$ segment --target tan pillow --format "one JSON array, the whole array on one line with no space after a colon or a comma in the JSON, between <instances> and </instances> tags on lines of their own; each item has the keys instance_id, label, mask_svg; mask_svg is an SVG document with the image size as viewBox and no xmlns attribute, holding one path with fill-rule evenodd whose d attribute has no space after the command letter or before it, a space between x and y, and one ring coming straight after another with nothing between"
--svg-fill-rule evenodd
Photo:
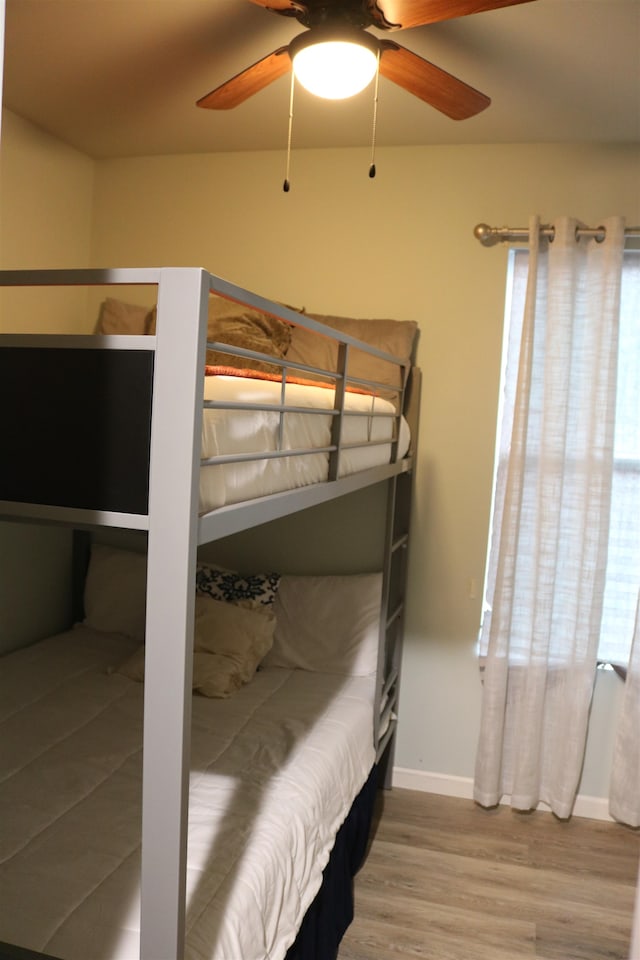
<instances>
[{"instance_id":1,"label":"tan pillow","mask_svg":"<svg viewBox=\"0 0 640 960\"><path fill-rule=\"evenodd\" d=\"M280 319L212 294L209 299L207 340L221 342L277 357L282 359L286 355L291 339L291 328L289 324ZM281 369L264 361L250 359L208 349L206 353L206 364L213 366L229 366L245 369L254 369L277 374ZM156 330L156 307L148 313L146 332L153 335Z\"/></svg>"},{"instance_id":2,"label":"tan pillow","mask_svg":"<svg viewBox=\"0 0 640 960\"><path fill-rule=\"evenodd\" d=\"M309 313L306 315L341 332L363 341L404 361L410 361L418 328L416 322L384 319L365 319L328 316ZM286 359L334 371L337 367L338 347L336 342L300 327L293 327L290 345ZM379 382L394 387L401 387L401 371L397 366L357 350L351 350L348 369L349 375ZM393 400L398 398L393 391L381 390L380 394Z\"/></svg>"},{"instance_id":3,"label":"tan pillow","mask_svg":"<svg viewBox=\"0 0 640 960\"><path fill-rule=\"evenodd\" d=\"M140 646L130 657L118 666L117 672L128 678L137 682L143 682L144 678L144 658L145 646Z\"/></svg>"},{"instance_id":4,"label":"tan pillow","mask_svg":"<svg viewBox=\"0 0 640 960\"><path fill-rule=\"evenodd\" d=\"M276 620L274 614L240 607L198 595L195 602L194 654L193 673L193 690L207 697L225 698L251 680L259 664L272 647ZM118 672L135 681L142 682L144 678L144 646L140 648L118 668Z\"/></svg>"},{"instance_id":5,"label":"tan pillow","mask_svg":"<svg viewBox=\"0 0 640 960\"><path fill-rule=\"evenodd\" d=\"M228 674L238 680L238 686L250 680L259 664L271 648L276 622L274 612L252 609L196 595L194 649L196 653L214 655L228 662ZM200 680L194 681L194 688L206 693Z\"/></svg>"},{"instance_id":6,"label":"tan pillow","mask_svg":"<svg viewBox=\"0 0 640 960\"><path fill-rule=\"evenodd\" d=\"M113 298L106 298L101 305L95 333L105 335L145 335L149 308L144 306L129 304Z\"/></svg>"}]
</instances>

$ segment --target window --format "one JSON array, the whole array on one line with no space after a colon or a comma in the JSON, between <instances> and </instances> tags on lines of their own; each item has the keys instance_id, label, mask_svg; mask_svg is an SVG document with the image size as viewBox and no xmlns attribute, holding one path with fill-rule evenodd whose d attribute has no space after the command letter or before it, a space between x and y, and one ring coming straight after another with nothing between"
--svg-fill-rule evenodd
<instances>
[{"instance_id":1,"label":"window","mask_svg":"<svg viewBox=\"0 0 640 960\"><path fill-rule=\"evenodd\" d=\"M598 657L603 662L626 666L628 662L640 584L640 249L629 249L625 251L622 282L614 460L607 573ZM517 365L510 369L506 362L509 343L519 343L526 291L529 255L526 249L511 249L510 254L506 296L504 349L498 431L500 438L502 424L512 421ZM494 484L499 472L505 469L509 451L497 448ZM479 648L480 655L486 655L486 649Z\"/></svg>"}]
</instances>

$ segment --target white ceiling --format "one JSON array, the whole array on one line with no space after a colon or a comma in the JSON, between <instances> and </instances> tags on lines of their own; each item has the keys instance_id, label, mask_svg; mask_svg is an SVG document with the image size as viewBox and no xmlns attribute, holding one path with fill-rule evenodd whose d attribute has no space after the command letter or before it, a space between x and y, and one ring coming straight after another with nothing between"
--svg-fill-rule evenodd
<instances>
[{"instance_id":1,"label":"white ceiling","mask_svg":"<svg viewBox=\"0 0 640 960\"><path fill-rule=\"evenodd\" d=\"M230 112L196 109L195 100L304 29L294 20L273 14L246 0L7 0L4 105L76 148L95 158L176 153L284 149L287 139L289 80L286 76ZM378 145L407 145L565 141L640 142L640 0L535 0L529 3L394 33L392 38L492 97L492 106L475 118L454 122L384 79L380 81L377 136ZM296 92L292 147L364 146L370 144L374 96L370 89L349 102L333 103L318 101L301 91Z\"/></svg>"}]
</instances>

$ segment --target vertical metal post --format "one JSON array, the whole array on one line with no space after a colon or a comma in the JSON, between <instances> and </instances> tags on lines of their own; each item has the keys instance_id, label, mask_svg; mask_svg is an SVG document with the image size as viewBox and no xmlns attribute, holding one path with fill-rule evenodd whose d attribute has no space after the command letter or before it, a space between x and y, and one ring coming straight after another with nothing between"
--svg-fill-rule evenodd
<instances>
[{"instance_id":1,"label":"vertical metal post","mask_svg":"<svg viewBox=\"0 0 640 960\"><path fill-rule=\"evenodd\" d=\"M208 286L208 276L200 269L170 269L161 271L159 286L151 441L144 716L141 912L141 959L146 960L181 960L184 953L185 904L195 575L197 540L199 471Z\"/></svg>"},{"instance_id":2,"label":"vertical metal post","mask_svg":"<svg viewBox=\"0 0 640 960\"><path fill-rule=\"evenodd\" d=\"M387 489L385 531L382 591L378 646L378 655L376 685L376 692L374 706L374 746L377 751L379 744L379 733L381 714L381 700L383 691L387 678L386 659L388 636L388 620L390 612L390 594L393 554L393 543L397 477L394 476L387 481Z\"/></svg>"},{"instance_id":3,"label":"vertical metal post","mask_svg":"<svg viewBox=\"0 0 640 960\"><path fill-rule=\"evenodd\" d=\"M347 386L347 376L349 357L349 344L340 343L338 347L337 372L342 375L336 381L334 406L340 412L333 416L331 427L331 444L337 448L329 454L328 475L328 480L333 481L339 478L342 435L342 429L344 418L344 411Z\"/></svg>"}]
</instances>

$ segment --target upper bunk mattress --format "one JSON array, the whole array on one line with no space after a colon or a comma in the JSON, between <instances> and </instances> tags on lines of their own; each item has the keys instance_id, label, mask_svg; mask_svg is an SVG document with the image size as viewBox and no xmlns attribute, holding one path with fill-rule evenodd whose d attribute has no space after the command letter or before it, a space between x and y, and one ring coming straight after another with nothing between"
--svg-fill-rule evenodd
<instances>
[{"instance_id":1,"label":"upper bunk mattress","mask_svg":"<svg viewBox=\"0 0 640 960\"><path fill-rule=\"evenodd\" d=\"M237 454L256 454L330 447L333 417L329 414L297 412L283 414L282 421L278 411L205 408L202 431L202 458ZM321 452L308 454L205 466L200 471L200 514L221 506L325 481L328 477L329 453ZM345 410L355 414L343 416L342 444L365 444L341 451L338 473L341 477L390 462L395 424L395 407L388 399L347 391L345 398ZM247 377L217 375L205 377L204 400L226 403L240 403L269 406L284 403L296 407L319 410L334 410L334 389L295 383L286 383L283 402L282 383ZM409 430L406 420L401 418L397 457L405 457L409 446Z\"/></svg>"},{"instance_id":2,"label":"upper bunk mattress","mask_svg":"<svg viewBox=\"0 0 640 960\"><path fill-rule=\"evenodd\" d=\"M133 651L136 642L78 627L71 631L2 658L0 680L0 940L72 960L135 960L139 951L139 889L141 793L142 686L112 670ZM227 701L193 697L187 892L187 960L280 960L293 941L302 918L319 888L337 831L373 765L372 726L374 679L265 668Z\"/></svg>"}]
</instances>

